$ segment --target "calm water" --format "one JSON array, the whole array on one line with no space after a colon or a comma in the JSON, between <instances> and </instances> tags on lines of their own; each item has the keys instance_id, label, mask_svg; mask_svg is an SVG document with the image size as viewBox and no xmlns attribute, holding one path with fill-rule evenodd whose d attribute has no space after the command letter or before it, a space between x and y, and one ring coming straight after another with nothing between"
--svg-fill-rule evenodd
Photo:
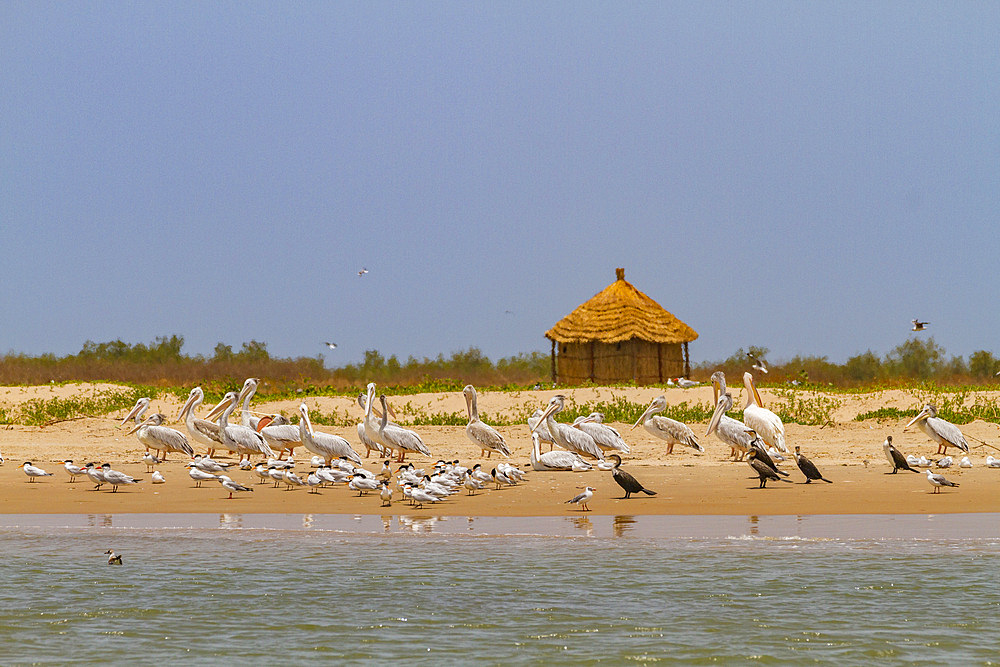
<instances>
[{"instance_id":1,"label":"calm water","mask_svg":"<svg viewBox=\"0 0 1000 667\"><path fill-rule=\"evenodd\" d=\"M955 664L997 664L1000 610L998 517L789 517L758 521L744 517L605 517L525 520L479 519L418 520L370 517L200 515L196 516L3 517L0 521L0 544L7 559L0 573L0 663L128 662L146 664L179 658L195 663L297 664L321 660L438 663L585 663L670 662L692 664L739 661L856 664L946 661ZM108 567L103 552L110 547L125 555L124 567Z\"/></svg>"}]
</instances>

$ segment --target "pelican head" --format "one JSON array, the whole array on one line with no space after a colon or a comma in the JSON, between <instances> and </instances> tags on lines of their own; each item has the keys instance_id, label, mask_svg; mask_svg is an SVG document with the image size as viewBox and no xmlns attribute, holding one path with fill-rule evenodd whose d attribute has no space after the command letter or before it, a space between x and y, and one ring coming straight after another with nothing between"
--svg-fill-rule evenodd
<instances>
[{"instance_id":1,"label":"pelican head","mask_svg":"<svg viewBox=\"0 0 1000 667\"><path fill-rule=\"evenodd\" d=\"M726 393L726 383L725 376L723 371L717 371L712 374L710 378L713 388L713 400L717 405L719 398L719 396Z\"/></svg>"},{"instance_id":2,"label":"pelican head","mask_svg":"<svg viewBox=\"0 0 1000 667\"><path fill-rule=\"evenodd\" d=\"M919 414L910 421L903 429L905 431L911 426L923 420L931 418L937 417L937 408L932 404L926 404Z\"/></svg>"},{"instance_id":3,"label":"pelican head","mask_svg":"<svg viewBox=\"0 0 1000 667\"><path fill-rule=\"evenodd\" d=\"M748 391L748 400L750 400L758 406L763 408L763 403L757 390L752 373L746 371L743 376L744 383Z\"/></svg>"},{"instance_id":4,"label":"pelican head","mask_svg":"<svg viewBox=\"0 0 1000 667\"><path fill-rule=\"evenodd\" d=\"M126 416L121 423L120 426L122 426L131 419L136 418L140 418L148 408L151 400L147 397L143 397L138 399L135 405L132 409Z\"/></svg>"},{"instance_id":5,"label":"pelican head","mask_svg":"<svg viewBox=\"0 0 1000 667\"><path fill-rule=\"evenodd\" d=\"M232 404L238 402L238 394L235 392L228 392L205 416L205 420L212 420L216 418L227 408Z\"/></svg>"},{"instance_id":6,"label":"pelican head","mask_svg":"<svg viewBox=\"0 0 1000 667\"><path fill-rule=\"evenodd\" d=\"M710 435L718 426L726 412L732 409L733 401L731 394L725 391L717 400L716 407L706 432L706 436Z\"/></svg>"},{"instance_id":7,"label":"pelican head","mask_svg":"<svg viewBox=\"0 0 1000 667\"><path fill-rule=\"evenodd\" d=\"M299 405L299 411L302 421L306 428L309 433L312 434L313 430L309 416L308 408L304 402Z\"/></svg>"},{"instance_id":8,"label":"pelican head","mask_svg":"<svg viewBox=\"0 0 1000 667\"><path fill-rule=\"evenodd\" d=\"M632 427L633 430L640 424L646 421L649 416L663 411L666 406L666 402L664 394L654 398L648 407Z\"/></svg>"},{"instance_id":9,"label":"pelican head","mask_svg":"<svg viewBox=\"0 0 1000 667\"><path fill-rule=\"evenodd\" d=\"M563 410L565 405L565 395L556 395L551 398L540 418L538 424L543 424L551 414L555 414Z\"/></svg>"},{"instance_id":10,"label":"pelican head","mask_svg":"<svg viewBox=\"0 0 1000 667\"><path fill-rule=\"evenodd\" d=\"M158 426L162 424L164 420L164 416L160 413L155 413L140 423L135 425L126 435L130 435L140 430L141 428L149 426Z\"/></svg>"},{"instance_id":11,"label":"pelican head","mask_svg":"<svg viewBox=\"0 0 1000 667\"><path fill-rule=\"evenodd\" d=\"M194 387L191 391L177 418L178 420L182 419L199 404L203 401L204 397L203 390L199 387Z\"/></svg>"}]
</instances>

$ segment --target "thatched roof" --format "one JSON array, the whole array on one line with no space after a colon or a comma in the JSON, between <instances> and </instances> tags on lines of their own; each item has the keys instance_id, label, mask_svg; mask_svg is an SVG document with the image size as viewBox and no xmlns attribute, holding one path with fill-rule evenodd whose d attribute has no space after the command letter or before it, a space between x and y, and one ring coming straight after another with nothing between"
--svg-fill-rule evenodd
<instances>
[{"instance_id":1,"label":"thatched roof","mask_svg":"<svg viewBox=\"0 0 1000 667\"><path fill-rule=\"evenodd\" d=\"M548 339L561 343L599 342L614 343L636 338L656 343L680 343L693 341L698 338L698 333L664 309L656 302L624 279L624 269L619 267L616 271L617 280L555 324L545 335Z\"/></svg>"}]
</instances>

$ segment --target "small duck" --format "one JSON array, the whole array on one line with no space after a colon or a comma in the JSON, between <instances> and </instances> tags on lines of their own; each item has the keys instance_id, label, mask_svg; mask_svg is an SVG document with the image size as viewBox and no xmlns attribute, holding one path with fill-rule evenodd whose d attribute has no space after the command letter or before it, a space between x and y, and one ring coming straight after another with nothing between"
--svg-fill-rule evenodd
<instances>
[{"instance_id":1,"label":"small duck","mask_svg":"<svg viewBox=\"0 0 1000 667\"><path fill-rule=\"evenodd\" d=\"M108 565L123 565L122 555L116 553L110 549L105 552L105 555L108 555Z\"/></svg>"}]
</instances>

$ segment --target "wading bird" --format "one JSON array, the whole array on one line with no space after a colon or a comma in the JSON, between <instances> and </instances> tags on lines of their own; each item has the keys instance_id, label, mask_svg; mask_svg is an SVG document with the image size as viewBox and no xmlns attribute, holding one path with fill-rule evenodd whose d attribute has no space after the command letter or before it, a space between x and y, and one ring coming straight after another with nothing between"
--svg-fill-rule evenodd
<instances>
[{"instance_id":1,"label":"wading bird","mask_svg":"<svg viewBox=\"0 0 1000 667\"><path fill-rule=\"evenodd\" d=\"M969 446L960 429L952 423L938 417L936 407L932 404L926 404L922 411L904 427L904 431L915 424L933 441L938 444L937 454L946 454L947 447L952 446L969 453Z\"/></svg>"},{"instance_id":2,"label":"wading bird","mask_svg":"<svg viewBox=\"0 0 1000 667\"><path fill-rule=\"evenodd\" d=\"M721 371L716 371L711 377L715 398L716 407L706 432L706 437L715 432L719 440L730 446L733 460L742 460L749 449L753 440L746 425L739 421L730 417L726 414L733 408L733 400L731 394L726 390L725 377Z\"/></svg>"},{"instance_id":3,"label":"wading bird","mask_svg":"<svg viewBox=\"0 0 1000 667\"><path fill-rule=\"evenodd\" d=\"M675 444L680 444L694 449L700 452L704 452L704 448L699 444L692 429L681 422L655 414L663 411L666 407L666 400L664 394L654 398L646 410L633 426L633 430L641 424L652 435L667 442L666 454L671 454Z\"/></svg>"},{"instance_id":4,"label":"wading bird","mask_svg":"<svg viewBox=\"0 0 1000 667\"><path fill-rule=\"evenodd\" d=\"M494 451L506 456L510 458L511 452L502 435L493 428L479 419L477 404L477 394L472 384L464 386L463 393L466 400L469 419L465 432L467 437L472 443L480 448L488 459Z\"/></svg>"},{"instance_id":5,"label":"wading bird","mask_svg":"<svg viewBox=\"0 0 1000 667\"><path fill-rule=\"evenodd\" d=\"M569 451L585 456L603 461L604 457L603 452L594 439L589 434L565 424L557 423L553 416L563 410L565 405L565 396L557 395L551 398L538 423L544 423L557 445Z\"/></svg>"},{"instance_id":6,"label":"wading bird","mask_svg":"<svg viewBox=\"0 0 1000 667\"><path fill-rule=\"evenodd\" d=\"M756 387L751 373L747 372L742 375L747 392L747 398L743 413L743 422L749 428L755 431L760 438L769 445L775 447L782 452L788 452L785 443L785 433L783 425L779 417L774 413L764 407Z\"/></svg>"},{"instance_id":7,"label":"wading bird","mask_svg":"<svg viewBox=\"0 0 1000 667\"><path fill-rule=\"evenodd\" d=\"M833 483L829 480L824 478L815 465L804 455L800 454L800 446L795 446L795 456L796 462L800 470L807 479L806 484L810 483L814 480L821 480L828 483Z\"/></svg>"}]
</instances>

